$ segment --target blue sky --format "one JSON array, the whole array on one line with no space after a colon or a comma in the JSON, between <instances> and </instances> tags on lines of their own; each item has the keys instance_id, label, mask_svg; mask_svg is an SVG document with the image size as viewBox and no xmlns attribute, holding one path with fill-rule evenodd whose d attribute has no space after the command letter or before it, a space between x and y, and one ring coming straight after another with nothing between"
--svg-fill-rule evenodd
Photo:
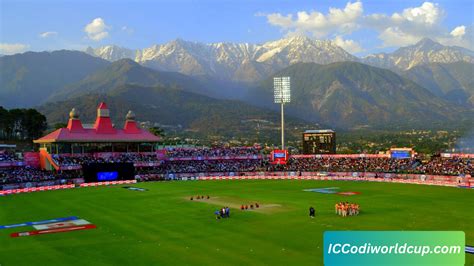
<instances>
[{"instance_id":1,"label":"blue sky","mask_svg":"<svg viewBox=\"0 0 474 266\"><path fill-rule=\"evenodd\" d=\"M29 50L40 51L44 50L73 49L81 50L89 46L94 47L111 44L132 48L143 48L181 38L186 40L204 42L243 42L260 43L295 34L304 34L317 39L330 39L348 51L360 55L376 52L393 50L400 46L409 45L426 36L448 45L457 45L473 49L474 1L391 1L372 0L360 1L300 1L278 0L274 1L254 0L232 1L228 0L198 1L185 0L171 1L88 1L21 1L0 0L0 53L7 54Z\"/></svg>"}]
</instances>

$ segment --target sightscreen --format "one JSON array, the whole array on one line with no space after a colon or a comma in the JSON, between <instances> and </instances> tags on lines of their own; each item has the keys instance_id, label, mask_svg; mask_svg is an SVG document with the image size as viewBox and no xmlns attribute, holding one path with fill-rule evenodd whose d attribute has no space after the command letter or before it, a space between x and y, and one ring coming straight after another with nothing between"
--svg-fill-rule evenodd
<instances>
[{"instance_id":1,"label":"sightscreen","mask_svg":"<svg viewBox=\"0 0 474 266\"><path fill-rule=\"evenodd\" d=\"M107 181L126 180L130 180L134 179L134 168L133 163L91 163L82 165L83 174L84 176L85 182L102 182Z\"/></svg>"},{"instance_id":2,"label":"sightscreen","mask_svg":"<svg viewBox=\"0 0 474 266\"><path fill-rule=\"evenodd\" d=\"M113 181L118 180L118 172L114 171L115 172L98 172L97 175L97 180L100 181Z\"/></svg>"},{"instance_id":3,"label":"sightscreen","mask_svg":"<svg viewBox=\"0 0 474 266\"><path fill-rule=\"evenodd\" d=\"M391 154L391 158L400 159L406 159L411 158L411 154L410 151L392 151Z\"/></svg>"}]
</instances>

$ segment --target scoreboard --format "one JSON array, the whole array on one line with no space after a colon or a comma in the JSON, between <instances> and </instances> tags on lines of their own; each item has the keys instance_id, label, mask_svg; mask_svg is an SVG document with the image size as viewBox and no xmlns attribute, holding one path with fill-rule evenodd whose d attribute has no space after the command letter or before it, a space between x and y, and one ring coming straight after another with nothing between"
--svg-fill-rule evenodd
<instances>
[{"instance_id":1,"label":"scoreboard","mask_svg":"<svg viewBox=\"0 0 474 266\"><path fill-rule=\"evenodd\" d=\"M303 154L336 154L336 135L335 131L331 130L308 130L303 133Z\"/></svg>"}]
</instances>

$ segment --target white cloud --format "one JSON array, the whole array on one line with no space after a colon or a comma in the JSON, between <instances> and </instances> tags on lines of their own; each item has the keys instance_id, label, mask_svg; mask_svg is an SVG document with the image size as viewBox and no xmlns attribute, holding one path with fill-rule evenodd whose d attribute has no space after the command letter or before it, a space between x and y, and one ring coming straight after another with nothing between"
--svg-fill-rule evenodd
<instances>
[{"instance_id":1,"label":"white cloud","mask_svg":"<svg viewBox=\"0 0 474 266\"><path fill-rule=\"evenodd\" d=\"M99 41L107 37L108 37L109 34L107 30L110 29L110 26L106 25L103 19L101 18L95 18L94 20L85 26L84 30L86 33L89 39L96 41Z\"/></svg>"},{"instance_id":2,"label":"white cloud","mask_svg":"<svg viewBox=\"0 0 474 266\"><path fill-rule=\"evenodd\" d=\"M42 38L46 38L58 35L58 32L52 31L47 31L49 32L44 32L39 34L40 37Z\"/></svg>"},{"instance_id":3,"label":"white cloud","mask_svg":"<svg viewBox=\"0 0 474 266\"><path fill-rule=\"evenodd\" d=\"M286 30L309 33L317 37L326 37L330 32L349 33L358 28L357 21L363 13L363 7L361 2L353 2L355 3L348 2L344 8L345 9L334 8L330 8L328 13L326 14L316 11L309 12L303 11L297 12L296 15L291 14L285 15L278 13L267 14L257 13L257 16L265 16L270 24Z\"/></svg>"},{"instance_id":4,"label":"white cloud","mask_svg":"<svg viewBox=\"0 0 474 266\"><path fill-rule=\"evenodd\" d=\"M9 55L12 54L20 53L26 51L29 47L30 46L26 44L14 43L0 43L0 53L3 54Z\"/></svg>"},{"instance_id":5,"label":"white cloud","mask_svg":"<svg viewBox=\"0 0 474 266\"><path fill-rule=\"evenodd\" d=\"M415 7L410 7L405 9L399 13L396 12L390 15L382 14L370 14L364 17L363 23L365 27L376 29L379 33L379 37L383 42L383 46L403 46L415 43L424 37L428 37L436 39L443 34L443 29L440 24L444 16L445 11L441 9L438 4L430 2L424 2L421 6Z\"/></svg>"},{"instance_id":6,"label":"white cloud","mask_svg":"<svg viewBox=\"0 0 474 266\"><path fill-rule=\"evenodd\" d=\"M309 12L303 11L283 15L279 13L265 14L260 12L255 15L260 16L265 16L268 23L281 29L287 34L298 33L302 33L312 35L318 38L335 38L340 37L341 46L345 45L356 50L359 49L354 45L342 41L343 36L362 29L368 29L376 31L383 47L393 47L410 45L415 43L424 37L428 37L438 41L444 44L452 44L472 49L474 45L474 39L466 27L462 25L457 27L451 31L442 25L446 13L437 3L431 2L424 2L418 6L405 8L399 11L390 14L378 13L374 13L364 14L363 5L361 1L355 2L348 2L344 8L337 8L331 7L328 12L324 14L317 10Z\"/></svg>"},{"instance_id":7,"label":"white cloud","mask_svg":"<svg viewBox=\"0 0 474 266\"><path fill-rule=\"evenodd\" d=\"M453 37L461 37L465 35L466 31L466 27L464 25L460 25L462 26L459 26L453 29L450 33Z\"/></svg>"},{"instance_id":8,"label":"white cloud","mask_svg":"<svg viewBox=\"0 0 474 266\"><path fill-rule=\"evenodd\" d=\"M438 6L439 5L434 3L428 2L424 2L421 6L417 7L404 9L403 13L400 15L396 13L391 16L400 17L409 21L428 24L432 25L437 23L440 19L443 12Z\"/></svg>"},{"instance_id":9,"label":"white cloud","mask_svg":"<svg viewBox=\"0 0 474 266\"><path fill-rule=\"evenodd\" d=\"M452 30L449 35L439 38L438 41L445 45L458 46L474 50L474 25L471 25L467 26L461 25Z\"/></svg>"},{"instance_id":10,"label":"white cloud","mask_svg":"<svg viewBox=\"0 0 474 266\"><path fill-rule=\"evenodd\" d=\"M398 27L391 27L387 28L379 34L379 38L383 41L383 46L407 46L413 44L417 42L423 38L423 36L416 36L409 34L408 34L402 30Z\"/></svg>"},{"instance_id":11,"label":"white cloud","mask_svg":"<svg viewBox=\"0 0 474 266\"><path fill-rule=\"evenodd\" d=\"M436 4L429 2L424 2L421 6L417 7L406 8L400 13L396 12L390 15L375 13L364 16L363 22L365 26L381 30L391 27L395 27L396 26L405 28L403 30L412 31L427 30L436 28L442 20L445 12Z\"/></svg>"},{"instance_id":12,"label":"white cloud","mask_svg":"<svg viewBox=\"0 0 474 266\"><path fill-rule=\"evenodd\" d=\"M337 37L333 39L333 43L342 48L350 53L356 53L364 51L364 50L360 45L359 43L353 40L345 40L340 36L335 36Z\"/></svg>"}]
</instances>

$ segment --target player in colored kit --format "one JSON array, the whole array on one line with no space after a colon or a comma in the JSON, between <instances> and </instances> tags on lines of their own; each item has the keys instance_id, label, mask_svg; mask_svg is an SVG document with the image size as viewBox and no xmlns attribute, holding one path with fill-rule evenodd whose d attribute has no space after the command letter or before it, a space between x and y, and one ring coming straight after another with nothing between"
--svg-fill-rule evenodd
<instances>
[{"instance_id":1,"label":"player in colored kit","mask_svg":"<svg viewBox=\"0 0 474 266\"><path fill-rule=\"evenodd\" d=\"M315 209L311 206L309 209L309 214L310 218L314 218L315 216Z\"/></svg>"}]
</instances>

